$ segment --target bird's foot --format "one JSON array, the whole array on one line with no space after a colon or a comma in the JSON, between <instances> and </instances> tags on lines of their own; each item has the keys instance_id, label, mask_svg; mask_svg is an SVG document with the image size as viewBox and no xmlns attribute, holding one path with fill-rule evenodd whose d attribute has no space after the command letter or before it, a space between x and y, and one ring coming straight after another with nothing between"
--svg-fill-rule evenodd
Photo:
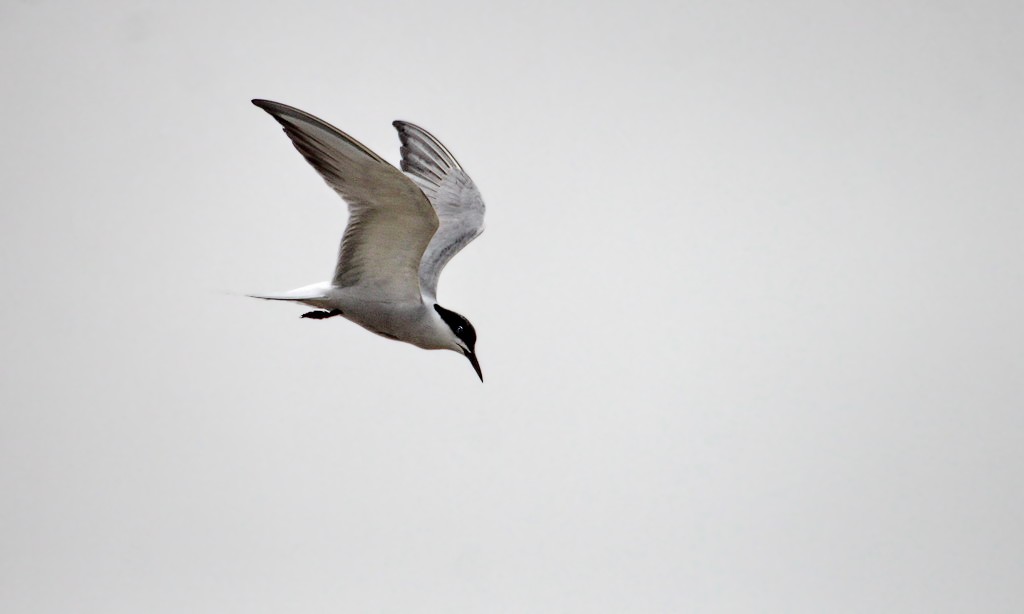
<instances>
[{"instance_id":1,"label":"bird's foot","mask_svg":"<svg viewBox=\"0 0 1024 614\"><path fill-rule=\"evenodd\" d=\"M317 310L305 313L300 318L320 319L324 319L340 315L342 315L342 310L334 309L330 311Z\"/></svg>"}]
</instances>

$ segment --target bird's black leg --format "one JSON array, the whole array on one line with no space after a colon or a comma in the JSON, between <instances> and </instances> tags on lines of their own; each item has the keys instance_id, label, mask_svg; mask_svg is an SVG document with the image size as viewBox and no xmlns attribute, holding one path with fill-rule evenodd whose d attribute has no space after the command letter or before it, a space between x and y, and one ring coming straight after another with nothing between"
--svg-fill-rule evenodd
<instances>
[{"instance_id":1,"label":"bird's black leg","mask_svg":"<svg viewBox=\"0 0 1024 614\"><path fill-rule=\"evenodd\" d=\"M342 315L342 311L338 309L334 309L328 312L320 310L305 313L300 317L304 318L317 319L324 319L336 316Z\"/></svg>"}]
</instances>

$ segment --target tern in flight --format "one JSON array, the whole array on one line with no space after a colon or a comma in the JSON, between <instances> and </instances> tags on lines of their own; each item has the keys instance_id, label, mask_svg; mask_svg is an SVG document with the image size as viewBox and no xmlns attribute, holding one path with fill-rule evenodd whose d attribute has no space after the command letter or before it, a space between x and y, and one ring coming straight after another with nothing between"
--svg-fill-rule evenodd
<instances>
[{"instance_id":1,"label":"tern in flight","mask_svg":"<svg viewBox=\"0 0 1024 614\"><path fill-rule=\"evenodd\" d=\"M401 171L351 137L318 118L288 105L258 99L251 101L281 124L294 146L348 205L349 217L342 239L333 279L278 294L254 296L263 299L298 302L318 308L300 316L317 320L341 316L381 336L429 349L447 349L465 354L482 382L483 378L475 350L476 330L465 317L436 303L438 277L449 260L482 232L485 207L478 189L446 147L426 130L408 122L393 121L401 141Z\"/></svg>"}]
</instances>

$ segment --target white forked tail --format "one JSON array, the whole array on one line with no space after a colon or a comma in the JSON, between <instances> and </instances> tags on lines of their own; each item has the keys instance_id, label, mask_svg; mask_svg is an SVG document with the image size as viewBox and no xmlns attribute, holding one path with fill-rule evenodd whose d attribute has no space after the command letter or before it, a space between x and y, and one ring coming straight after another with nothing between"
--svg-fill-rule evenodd
<instances>
[{"instance_id":1,"label":"white forked tail","mask_svg":"<svg viewBox=\"0 0 1024 614\"><path fill-rule=\"evenodd\" d=\"M281 293L262 294L256 295L255 294L247 295L253 298L268 300L293 301L307 301L328 298L327 292L331 287L331 282L320 282Z\"/></svg>"}]
</instances>

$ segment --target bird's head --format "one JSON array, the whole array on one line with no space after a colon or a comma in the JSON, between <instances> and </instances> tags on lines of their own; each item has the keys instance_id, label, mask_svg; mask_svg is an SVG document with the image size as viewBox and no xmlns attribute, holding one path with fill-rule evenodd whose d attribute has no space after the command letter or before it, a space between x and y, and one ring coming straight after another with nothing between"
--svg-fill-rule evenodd
<instances>
[{"instance_id":1,"label":"bird's head","mask_svg":"<svg viewBox=\"0 0 1024 614\"><path fill-rule=\"evenodd\" d=\"M475 353L476 333L471 323L461 315L434 303L434 308L451 332L450 345L449 349L463 353L471 363L479 378L483 381L482 372Z\"/></svg>"}]
</instances>

